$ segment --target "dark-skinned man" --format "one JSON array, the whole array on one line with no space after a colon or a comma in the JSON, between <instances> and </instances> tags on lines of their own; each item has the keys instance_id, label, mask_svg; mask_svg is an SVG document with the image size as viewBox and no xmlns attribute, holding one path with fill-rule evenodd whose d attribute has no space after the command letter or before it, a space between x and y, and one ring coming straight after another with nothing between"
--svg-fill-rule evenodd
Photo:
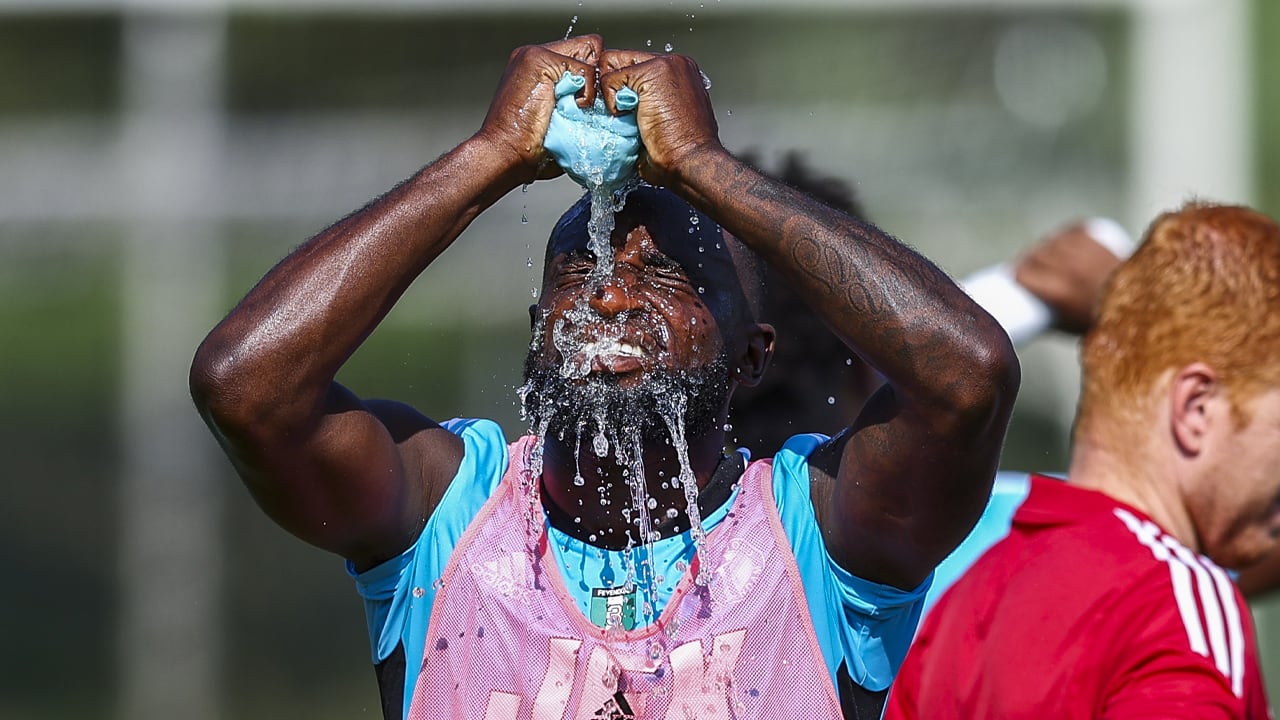
<instances>
[{"instance_id":1,"label":"dark-skinned man","mask_svg":"<svg viewBox=\"0 0 1280 720\"><path fill-rule=\"evenodd\" d=\"M496 717L875 717L913 631L931 570L966 533L986 501L1018 383L1018 361L1003 331L934 265L887 235L762 176L722 149L702 74L687 56L605 50L599 36L589 36L515 50L480 131L382 197L315 236L272 270L201 344L192 367L192 389L198 407L262 509L298 538L345 557L365 601L386 715L421 718ZM416 277L486 208L521 184L560 174L543 143L564 74L582 75L579 108L593 107L598 92L612 115L622 88L635 92L641 186L617 215L606 259L591 251L586 204L569 209L552 234L522 393L533 432L513 443L489 420L455 420L439 424L403 404L362 399L335 382L335 374ZM728 401L735 387L757 383L769 362L774 330L754 315L758 261L780 272L847 345L888 380L853 426L835 438L800 436L769 462L722 454Z\"/></svg>"}]
</instances>

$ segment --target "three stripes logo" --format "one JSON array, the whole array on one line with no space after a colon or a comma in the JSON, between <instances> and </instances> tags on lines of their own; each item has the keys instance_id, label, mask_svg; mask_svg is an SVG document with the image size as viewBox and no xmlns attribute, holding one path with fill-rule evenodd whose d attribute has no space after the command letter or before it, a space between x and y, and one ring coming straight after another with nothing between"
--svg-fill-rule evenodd
<instances>
[{"instance_id":1,"label":"three stripes logo","mask_svg":"<svg viewBox=\"0 0 1280 720\"><path fill-rule=\"evenodd\" d=\"M1218 671L1229 680L1233 693L1238 697L1243 697L1244 653L1246 640L1233 584L1222 569L1207 559L1195 554L1150 521L1142 520L1123 508L1115 508L1114 513L1152 554L1156 560L1165 563L1168 567L1178 609L1191 649L1200 655L1212 659Z\"/></svg>"}]
</instances>

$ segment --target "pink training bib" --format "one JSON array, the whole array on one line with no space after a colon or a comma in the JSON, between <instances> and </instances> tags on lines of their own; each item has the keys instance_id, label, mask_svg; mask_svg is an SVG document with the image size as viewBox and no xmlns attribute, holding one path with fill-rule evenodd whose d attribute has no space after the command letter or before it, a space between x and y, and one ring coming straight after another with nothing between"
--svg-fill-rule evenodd
<instances>
[{"instance_id":1,"label":"pink training bib","mask_svg":"<svg viewBox=\"0 0 1280 720\"><path fill-rule=\"evenodd\" d=\"M677 585L669 603L653 625L629 631L600 628L583 615L565 587L554 558L542 543L531 548L517 487L527 472L527 458L535 438L525 437L510 446L511 465L498 488L468 528L448 561L431 615L422 664L408 716L413 720L577 720L585 718L627 718L665 720L752 718L767 720L841 718L838 698L816 639L797 568L773 501L771 460L749 464L736 499L726 518L708 534L705 549ZM712 569L708 586L693 583L700 563Z\"/></svg>"}]
</instances>

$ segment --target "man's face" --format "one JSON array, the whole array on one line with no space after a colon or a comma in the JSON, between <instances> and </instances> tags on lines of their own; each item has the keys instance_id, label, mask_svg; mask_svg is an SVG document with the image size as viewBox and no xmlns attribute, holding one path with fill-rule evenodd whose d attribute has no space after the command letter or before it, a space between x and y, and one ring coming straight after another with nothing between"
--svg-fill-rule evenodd
<instances>
[{"instance_id":1,"label":"man's face","mask_svg":"<svg viewBox=\"0 0 1280 720\"><path fill-rule=\"evenodd\" d=\"M1247 425L1228 429L1217 453L1219 459L1214 473L1202 481L1207 486L1205 497L1191 507L1204 545L1203 552L1220 564L1234 569L1248 566L1276 549L1280 538L1280 387L1263 393L1249 404L1250 419Z\"/></svg>"},{"instance_id":2,"label":"man's face","mask_svg":"<svg viewBox=\"0 0 1280 720\"><path fill-rule=\"evenodd\" d=\"M553 237L541 300L535 309L535 334L526 363L525 408L536 424L545 420L554 435L611 425L616 430L639 428L650 441L668 437L666 422L673 416L675 395L687 399L687 409L680 412L691 436L708 432L721 416L729 394L729 348L735 344L741 292L732 256L714 223L668 193L648 188L634 191L616 220L611 246L614 267L611 275L593 278L596 262L583 224L575 225Z\"/></svg>"}]
</instances>

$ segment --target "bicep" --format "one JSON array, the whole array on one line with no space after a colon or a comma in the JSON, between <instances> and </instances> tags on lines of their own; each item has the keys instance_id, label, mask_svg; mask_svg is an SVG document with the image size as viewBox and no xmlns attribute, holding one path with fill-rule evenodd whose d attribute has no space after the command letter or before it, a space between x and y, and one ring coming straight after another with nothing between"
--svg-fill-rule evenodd
<instances>
[{"instance_id":1,"label":"bicep","mask_svg":"<svg viewBox=\"0 0 1280 720\"><path fill-rule=\"evenodd\" d=\"M302 540L350 559L359 567L370 566L403 550L417 536L462 456L462 443L455 435L405 405L380 401L363 401L335 382L314 425L261 444L256 462L240 464L240 472L256 501L273 520Z\"/></svg>"},{"instance_id":2,"label":"bicep","mask_svg":"<svg viewBox=\"0 0 1280 720\"><path fill-rule=\"evenodd\" d=\"M905 589L915 588L971 529L988 501L1004 428L942 427L927 415L927 411L902 404L891 386L886 385L874 394L852 426L815 455L821 458L814 469L831 477L829 494L815 498L829 552L841 567L861 577Z\"/></svg>"}]
</instances>

